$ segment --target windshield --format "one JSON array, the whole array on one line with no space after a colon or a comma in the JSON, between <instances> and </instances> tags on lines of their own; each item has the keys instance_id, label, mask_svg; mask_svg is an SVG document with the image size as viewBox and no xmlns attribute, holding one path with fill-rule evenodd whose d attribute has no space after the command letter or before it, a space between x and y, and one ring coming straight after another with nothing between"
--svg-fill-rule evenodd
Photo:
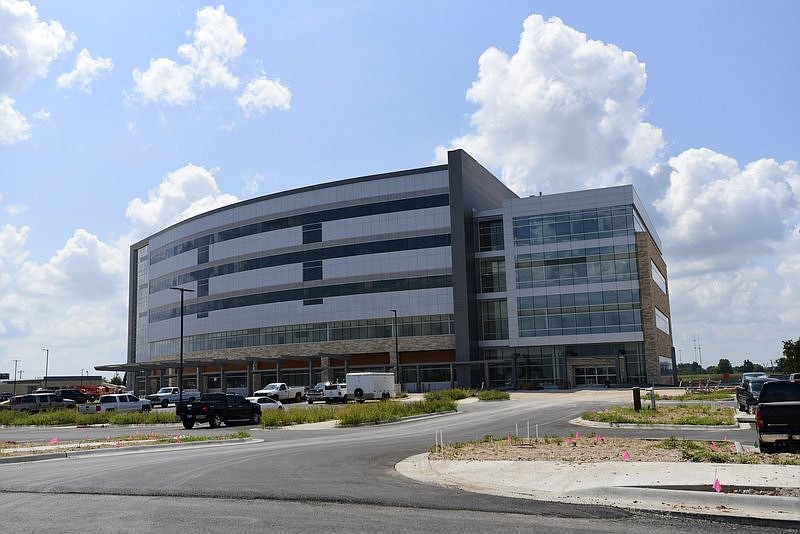
<instances>
[{"instance_id":1,"label":"windshield","mask_svg":"<svg viewBox=\"0 0 800 534\"><path fill-rule=\"evenodd\" d=\"M765 382L755 382L751 383L751 391L755 393L760 392Z\"/></svg>"},{"instance_id":2,"label":"windshield","mask_svg":"<svg viewBox=\"0 0 800 534\"><path fill-rule=\"evenodd\" d=\"M262 388L265 390L275 390L279 388L279 384L275 383L271 383Z\"/></svg>"},{"instance_id":3,"label":"windshield","mask_svg":"<svg viewBox=\"0 0 800 534\"><path fill-rule=\"evenodd\" d=\"M173 389L174 388L168 387L164 387L166 388L162 388L157 392L160 393L171 393Z\"/></svg>"}]
</instances>

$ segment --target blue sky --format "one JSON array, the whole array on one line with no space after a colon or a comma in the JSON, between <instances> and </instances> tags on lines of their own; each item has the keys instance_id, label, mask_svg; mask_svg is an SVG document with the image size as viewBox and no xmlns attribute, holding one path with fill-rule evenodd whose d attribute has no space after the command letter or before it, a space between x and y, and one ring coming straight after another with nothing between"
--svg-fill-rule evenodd
<instances>
[{"instance_id":1,"label":"blue sky","mask_svg":"<svg viewBox=\"0 0 800 534\"><path fill-rule=\"evenodd\" d=\"M674 339L682 362L701 356L705 366L725 357L737 365L745 358L765 364L781 355L783 339L797 339L800 323L799 100L797 96L800 5L794 2L492 2L484 1L167 3L154 1L0 1L0 372L13 371L13 359L22 359L23 378L44 375L43 346L50 349L50 373L69 373L125 359L128 246L133 242L181 218L233 201L319 182L433 164L445 148L463 147L519 193L554 192L633 182L658 227L669 269Z\"/></svg>"}]
</instances>

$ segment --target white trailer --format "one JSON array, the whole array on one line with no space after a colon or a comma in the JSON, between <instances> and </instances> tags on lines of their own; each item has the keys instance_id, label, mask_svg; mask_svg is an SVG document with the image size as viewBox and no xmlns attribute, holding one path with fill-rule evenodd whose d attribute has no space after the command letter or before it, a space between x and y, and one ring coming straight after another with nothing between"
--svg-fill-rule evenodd
<instances>
[{"instance_id":1,"label":"white trailer","mask_svg":"<svg viewBox=\"0 0 800 534\"><path fill-rule=\"evenodd\" d=\"M364 402L365 400L394 398L396 394L394 373L390 372L355 372L346 374L347 394L347 398L355 400L357 402Z\"/></svg>"}]
</instances>

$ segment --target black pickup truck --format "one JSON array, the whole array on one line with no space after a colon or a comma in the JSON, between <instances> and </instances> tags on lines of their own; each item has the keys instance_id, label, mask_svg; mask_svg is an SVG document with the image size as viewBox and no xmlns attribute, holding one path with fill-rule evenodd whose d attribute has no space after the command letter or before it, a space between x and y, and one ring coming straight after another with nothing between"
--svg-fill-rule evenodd
<instances>
[{"instance_id":1,"label":"black pickup truck","mask_svg":"<svg viewBox=\"0 0 800 534\"><path fill-rule=\"evenodd\" d=\"M795 383L788 381L774 381L764 383L758 399L748 399L747 404L756 408L756 423L759 447L762 452L774 452L779 445L800 446L800 383Z\"/></svg>"},{"instance_id":2,"label":"black pickup truck","mask_svg":"<svg viewBox=\"0 0 800 534\"><path fill-rule=\"evenodd\" d=\"M257 425L261 419L261 409L259 405L251 402L241 395L229 393L202 394L199 401L179 403L176 404L176 414L180 419L185 429L192 429L196 423L208 422L210 428L217 428L223 423L228 424L233 421L244 421Z\"/></svg>"}]
</instances>

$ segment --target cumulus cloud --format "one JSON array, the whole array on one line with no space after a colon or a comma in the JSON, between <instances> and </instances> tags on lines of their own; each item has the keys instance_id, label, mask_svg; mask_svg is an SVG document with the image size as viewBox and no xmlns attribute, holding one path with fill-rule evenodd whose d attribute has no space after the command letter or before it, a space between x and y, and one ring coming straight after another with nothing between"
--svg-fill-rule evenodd
<instances>
[{"instance_id":1,"label":"cumulus cloud","mask_svg":"<svg viewBox=\"0 0 800 534\"><path fill-rule=\"evenodd\" d=\"M704 148L688 150L669 160L671 171L666 195L653 203L667 225L661 234L670 244L670 250L673 255L686 260L677 264L675 271L679 273L716 271L741 267L743 256L754 257L772 254L774 245L786 239L798 219L798 191L793 190L791 183L800 180L800 171L797 162L790 161L781 164L771 159L762 159L748 164L742 169L734 158Z\"/></svg>"},{"instance_id":2,"label":"cumulus cloud","mask_svg":"<svg viewBox=\"0 0 800 534\"><path fill-rule=\"evenodd\" d=\"M264 181L264 175L256 174L245 177L245 180L242 193L247 196L251 196L257 193L261 183Z\"/></svg>"},{"instance_id":3,"label":"cumulus cloud","mask_svg":"<svg viewBox=\"0 0 800 534\"><path fill-rule=\"evenodd\" d=\"M88 93L91 91L91 84L104 71L110 71L113 67L113 62L110 58L96 57L92 57L88 50L85 48L80 51L76 60L75 68L71 71L60 75L57 80L58 87L63 88L69 88L77 84L81 90Z\"/></svg>"},{"instance_id":4,"label":"cumulus cloud","mask_svg":"<svg viewBox=\"0 0 800 534\"><path fill-rule=\"evenodd\" d=\"M545 21L541 15L532 15L525 20L517 51L511 56L495 48L489 48L480 56L478 77L467 92L467 99L479 106L471 117L472 132L452 140L449 147L463 148L491 167L501 168L503 181L521 196L541 191L549 193L576 189L589 185L605 185L616 183L627 168L648 165L664 146L661 130L644 121L644 110L639 101L646 84L645 67L632 52L624 51L613 45L590 39L555 17ZM437 147L437 159L443 159L446 147Z\"/></svg>"},{"instance_id":5,"label":"cumulus cloud","mask_svg":"<svg viewBox=\"0 0 800 534\"><path fill-rule=\"evenodd\" d=\"M192 164L188 164L183 167L167 174L159 186L150 191L147 201L137 198L129 203L126 214L134 225L136 233L141 237L177 222L208 210L238 201L236 196L220 193L212 171Z\"/></svg>"},{"instance_id":6,"label":"cumulus cloud","mask_svg":"<svg viewBox=\"0 0 800 534\"><path fill-rule=\"evenodd\" d=\"M248 84L243 92L237 100L238 105L248 117L256 113L265 113L272 109L288 110L290 108L291 94L290 90L278 81L272 80L262 76L248 83Z\"/></svg>"},{"instance_id":7,"label":"cumulus cloud","mask_svg":"<svg viewBox=\"0 0 800 534\"><path fill-rule=\"evenodd\" d=\"M15 100L5 95L0 94L0 144L4 144L9 145L29 139L31 127L24 115L17 111L14 107Z\"/></svg>"},{"instance_id":8,"label":"cumulus cloud","mask_svg":"<svg viewBox=\"0 0 800 534\"><path fill-rule=\"evenodd\" d=\"M75 35L67 32L58 21L40 21L36 7L26 1L14 0L0 0L0 64L0 92L6 93L20 88L32 80L47 77L51 62L64 53L71 50L76 39Z\"/></svg>"},{"instance_id":9,"label":"cumulus cloud","mask_svg":"<svg viewBox=\"0 0 800 534\"><path fill-rule=\"evenodd\" d=\"M195 89L205 87L215 88L219 87L233 91L239 86L239 80L229 69L229 64L244 53L246 39L238 29L237 20L226 14L224 6L220 5L216 8L209 6L197 11L195 30L190 33L192 41L179 46L177 53L185 63L179 63L169 58L151 59L149 66L145 71L134 69L133 74L136 92L147 102L163 102L169 104L184 104L195 99Z\"/></svg>"}]
</instances>

